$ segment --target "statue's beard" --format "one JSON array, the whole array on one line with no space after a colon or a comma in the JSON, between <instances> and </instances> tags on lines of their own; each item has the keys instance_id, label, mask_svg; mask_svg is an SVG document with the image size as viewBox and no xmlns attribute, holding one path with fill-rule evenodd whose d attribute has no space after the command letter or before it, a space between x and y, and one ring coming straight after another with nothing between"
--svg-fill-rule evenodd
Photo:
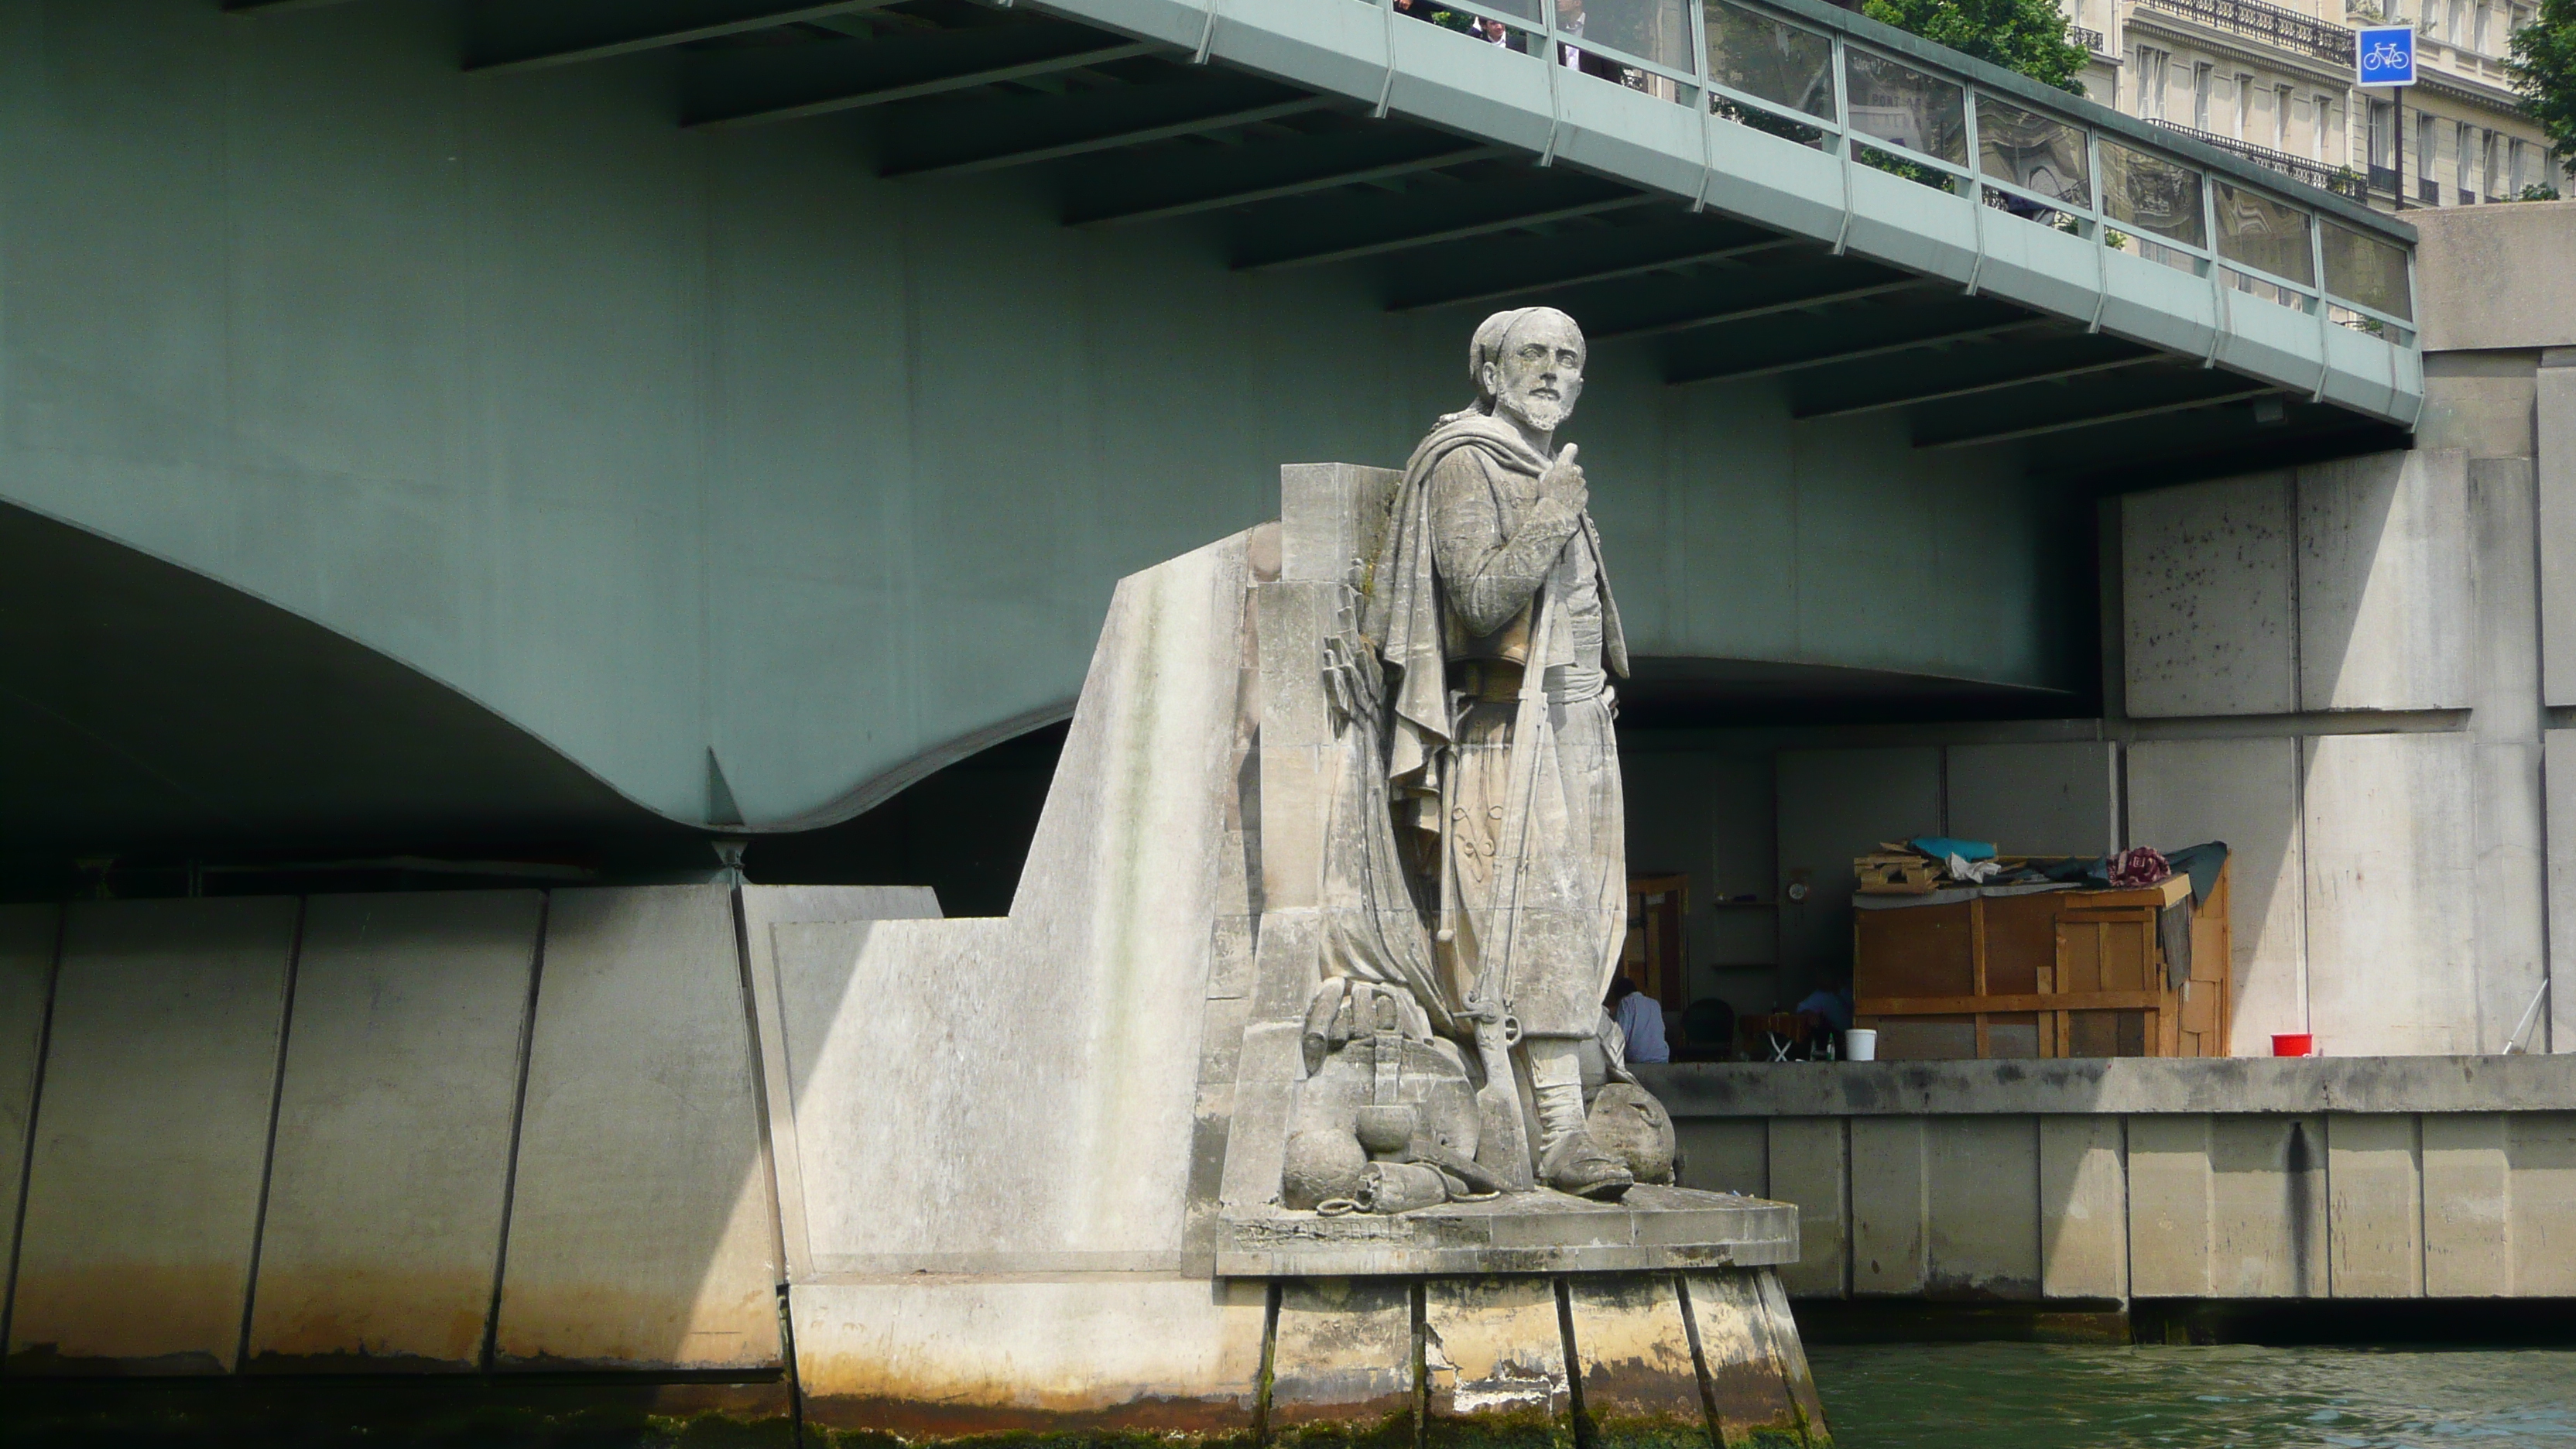
<instances>
[{"instance_id":1,"label":"statue's beard","mask_svg":"<svg viewBox=\"0 0 2576 1449\"><path fill-rule=\"evenodd\" d=\"M1535 432L1552 434L1570 415L1571 405L1562 398L1520 397L1505 395L1498 398L1498 405Z\"/></svg>"}]
</instances>

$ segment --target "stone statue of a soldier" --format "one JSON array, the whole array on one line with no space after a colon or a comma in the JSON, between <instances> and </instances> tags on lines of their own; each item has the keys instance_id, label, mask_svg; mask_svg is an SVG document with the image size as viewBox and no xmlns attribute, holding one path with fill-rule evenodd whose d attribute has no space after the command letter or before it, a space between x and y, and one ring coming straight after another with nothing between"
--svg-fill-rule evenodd
<instances>
[{"instance_id":1,"label":"stone statue of a soldier","mask_svg":"<svg viewBox=\"0 0 2576 1449\"><path fill-rule=\"evenodd\" d=\"M1609 675L1626 676L1627 656L1575 447L1553 443L1580 396L1587 345L1573 319L1551 308L1497 313L1475 331L1469 360L1478 403L1440 420L1412 454L1370 582L1359 630L1393 671L1385 766L1399 829L1415 834L1423 897L1437 899L1436 973L1448 1016L1474 1025L1489 1082L1517 1060L1536 1110L1536 1181L1585 1196L1618 1196L1633 1179L1629 1165L1587 1131L1580 1052L1601 1028L1603 999L1624 942L1625 876L1622 797Z\"/></svg>"}]
</instances>

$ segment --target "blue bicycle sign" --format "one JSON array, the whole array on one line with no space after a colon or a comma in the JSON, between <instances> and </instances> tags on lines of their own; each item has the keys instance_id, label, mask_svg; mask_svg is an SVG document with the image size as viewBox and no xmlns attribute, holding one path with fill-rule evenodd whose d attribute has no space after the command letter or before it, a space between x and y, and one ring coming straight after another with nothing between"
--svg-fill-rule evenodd
<instances>
[{"instance_id":1,"label":"blue bicycle sign","mask_svg":"<svg viewBox=\"0 0 2576 1449\"><path fill-rule=\"evenodd\" d=\"M2410 85L2416 82L2415 32L2413 26L2361 27L2356 34L2356 80L2361 85Z\"/></svg>"}]
</instances>

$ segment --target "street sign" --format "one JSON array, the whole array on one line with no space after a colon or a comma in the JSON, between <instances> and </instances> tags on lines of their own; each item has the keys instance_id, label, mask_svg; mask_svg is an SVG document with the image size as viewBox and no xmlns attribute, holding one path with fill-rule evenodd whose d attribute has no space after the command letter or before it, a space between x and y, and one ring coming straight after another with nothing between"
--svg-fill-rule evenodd
<instances>
[{"instance_id":1,"label":"street sign","mask_svg":"<svg viewBox=\"0 0 2576 1449\"><path fill-rule=\"evenodd\" d=\"M2415 28L2411 25L2360 27L2356 37L2356 76L2358 84L2398 86L2415 84L2416 78Z\"/></svg>"}]
</instances>

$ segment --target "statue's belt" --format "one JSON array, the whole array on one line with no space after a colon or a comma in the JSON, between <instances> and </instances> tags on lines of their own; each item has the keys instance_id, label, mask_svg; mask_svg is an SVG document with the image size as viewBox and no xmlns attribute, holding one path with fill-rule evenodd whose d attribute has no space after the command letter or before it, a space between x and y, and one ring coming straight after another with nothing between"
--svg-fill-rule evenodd
<instances>
[{"instance_id":1,"label":"statue's belt","mask_svg":"<svg viewBox=\"0 0 2576 1449\"><path fill-rule=\"evenodd\" d=\"M1515 702L1520 695L1524 672L1522 664L1504 660L1471 660L1452 664L1449 673L1452 688L1475 703Z\"/></svg>"},{"instance_id":2,"label":"statue's belt","mask_svg":"<svg viewBox=\"0 0 2576 1449\"><path fill-rule=\"evenodd\" d=\"M1452 690L1470 704L1514 703L1519 699L1525 667L1518 663L1504 660L1470 660L1451 663L1449 677ZM1560 671L1564 687L1549 690L1550 701L1561 704L1579 703L1602 697L1606 692L1606 675L1601 671L1569 669Z\"/></svg>"}]
</instances>

